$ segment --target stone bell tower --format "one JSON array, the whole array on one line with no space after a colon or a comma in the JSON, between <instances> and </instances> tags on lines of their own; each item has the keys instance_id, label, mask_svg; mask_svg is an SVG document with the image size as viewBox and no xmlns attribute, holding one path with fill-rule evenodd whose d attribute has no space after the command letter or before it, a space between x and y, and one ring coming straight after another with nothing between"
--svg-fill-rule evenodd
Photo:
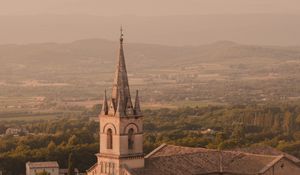
<instances>
[{"instance_id":1,"label":"stone bell tower","mask_svg":"<svg viewBox=\"0 0 300 175\"><path fill-rule=\"evenodd\" d=\"M126 166L130 168L144 168L143 139L143 117L141 113L138 91L136 91L135 101L133 105L130 93L123 46L123 32L121 27L120 45L113 85L110 100L108 100L105 92L103 102L102 110L99 116L100 122L100 151L97 155L98 160L97 167L97 174L104 175L106 174L117 175L121 174L121 167Z\"/></svg>"}]
</instances>

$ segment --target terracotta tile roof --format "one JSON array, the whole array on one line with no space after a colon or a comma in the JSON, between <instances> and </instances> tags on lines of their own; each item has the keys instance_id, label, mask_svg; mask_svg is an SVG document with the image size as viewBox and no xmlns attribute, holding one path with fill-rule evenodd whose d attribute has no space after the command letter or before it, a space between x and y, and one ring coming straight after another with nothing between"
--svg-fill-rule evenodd
<instances>
[{"instance_id":1,"label":"terracotta tile roof","mask_svg":"<svg viewBox=\"0 0 300 175\"><path fill-rule=\"evenodd\" d=\"M278 155L283 155L289 159L295 162L296 163L300 163L300 160L294 156L291 155L278 150L269 146L264 146L258 145L260 146L252 146L244 148L239 148L234 150L237 151L246 152L256 154L273 155L280 156Z\"/></svg>"},{"instance_id":2,"label":"terracotta tile roof","mask_svg":"<svg viewBox=\"0 0 300 175\"><path fill-rule=\"evenodd\" d=\"M48 162L27 162L26 165L31 168L59 168L59 166L57 162L55 161L52 161Z\"/></svg>"},{"instance_id":3,"label":"terracotta tile roof","mask_svg":"<svg viewBox=\"0 0 300 175\"><path fill-rule=\"evenodd\" d=\"M209 149L201 148L196 148L184 147L169 145L163 145L145 157L145 168L139 169L132 169L132 174L137 175L183 175L218 174L222 172L226 174L245 175L249 175L256 174L261 171L269 165L277 161L283 157L283 155L262 155L243 152L237 151L221 151Z\"/></svg>"}]
</instances>

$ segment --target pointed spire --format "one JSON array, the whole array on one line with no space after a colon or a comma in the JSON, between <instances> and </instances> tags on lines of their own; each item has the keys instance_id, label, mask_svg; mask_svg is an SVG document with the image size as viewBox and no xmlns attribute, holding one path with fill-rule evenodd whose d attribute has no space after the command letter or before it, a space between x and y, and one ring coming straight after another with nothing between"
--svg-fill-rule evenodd
<instances>
[{"instance_id":1,"label":"pointed spire","mask_svg":"<svg viewBox=\"0 0 300 175\"><path fill-rule=\"evenodd\" d=\"M129 86L124 53L123 46L123 36L124 36L122 27L121 26L120 33L120 41L119 56L117 60L117 63L116 67L114 80L112 89L112 93L109 106L105 104L105 109L104 107L103 111L110 116L119 116L117 117L133 116L137 113L141 114L140 113L140 107L138 95L138 91L137 94L135 108L133 106L130 94L130 90ZM106 96L105 94L105 98L106 100Z\"/></svg>"},{"instance_id":2,"label":"pointed spire","mask_svg":"<svg viewBox=\"0 0 300 175\"><path fill-rule=\"evenodd\" d=\"M120 43L119 56L117 60L117 64L115 74L113 86L112 91L112 102L111 106L113 106L115 112L121 112L119 108L119 106L123 109L122 113L130 115L133 114L133 110L129 87L128 78L126 67L124 52L123 47L123 36L124 36L122 27L121 26L120 35Z\"/></svg>"},{"instance_id":3,"label":"pointed spire","mask_svg":"<svg viewBox=\"0 0 300 175\"><path fill-rule=\"evenodd\" d=\"M103 102L102 106L101 115L107 115L108 113L108 105L106 93L106 90L105 90Z\"/></svg>"},{"instance_id":4,"label":"pointed spire","mask_svg":"<svg viewBox=\"0 0 300 175\"><path fill-rule=\"evenodd\" d=\"M113 116L115 115L116 109L114 100L111 98L109 107L108 111L108 115Z\"/></svg>"},{"instance_id":5,"label":"pointed spire","mask_svg":"<svg viewBox=\"0 0 300 175\"><path fill-rule=\"evenodd\" d=\"M141 115L141 112L140 103L138 90L136 90L136 96L134 109L135 115Z\"/></svg>"}]
</instances>

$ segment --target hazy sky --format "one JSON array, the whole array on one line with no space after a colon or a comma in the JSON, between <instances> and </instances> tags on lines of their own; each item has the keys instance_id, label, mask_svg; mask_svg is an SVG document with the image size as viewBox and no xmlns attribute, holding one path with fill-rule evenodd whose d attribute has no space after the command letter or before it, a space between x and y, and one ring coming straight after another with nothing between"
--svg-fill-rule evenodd
<instances>
[{"instance_id":1,"label":"hazy sky","mask_svg":"<svg viewBox=\"0 0 300 175\"><path fill-rule=\"evenodd\" d=\"M0 15L12 15L35 14L88 14L109 16L122 15L163 15L186 14L204 14L241 13L293 13L300 14L300 0L0 0Z\"/></svg>"},{"instance_id":2,"label":"hazy sky","mask_svg":"<svg viewBox=\"0 0 300 175\"><path fill-rule=\"evenodd\" d=\"M300 45L300 38L298 37L300 29L300 0L0 0L0 44L15 43L50 42L68 42L80 39L93 38L103 38L116 41L118 37L119 28L121 24L125 27L126 41L133 42L153 43L173 45L205 44L221 40L228 40L241 43L276 45Z\"/></svg>"}]
</instances>

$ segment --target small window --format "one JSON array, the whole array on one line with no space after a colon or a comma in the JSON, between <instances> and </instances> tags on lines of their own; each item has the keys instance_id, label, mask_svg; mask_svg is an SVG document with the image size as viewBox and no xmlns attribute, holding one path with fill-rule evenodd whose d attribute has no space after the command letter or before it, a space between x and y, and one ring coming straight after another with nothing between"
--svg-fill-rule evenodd
<instances>
[{"instance_id":1,"label":"small window","mask_svg":"<svg viewBox=\"0 0 300 175\"><path fill-rule=\"evenodd\" d=\"M113 130L109 129L107 131L107 149L113 149L113 140L112 131Z\"/></svg>"},{"instance_id":2,"label":"small window","mask_svg":"<svg viewBox=\"0 0 300 175\"><path fill-rule=\"evenodd\" d=\"M130 149L130 150L134 148L134 129L132 128L130 128L128 132L128 149Z\"/></svg>"}]
</instances>

